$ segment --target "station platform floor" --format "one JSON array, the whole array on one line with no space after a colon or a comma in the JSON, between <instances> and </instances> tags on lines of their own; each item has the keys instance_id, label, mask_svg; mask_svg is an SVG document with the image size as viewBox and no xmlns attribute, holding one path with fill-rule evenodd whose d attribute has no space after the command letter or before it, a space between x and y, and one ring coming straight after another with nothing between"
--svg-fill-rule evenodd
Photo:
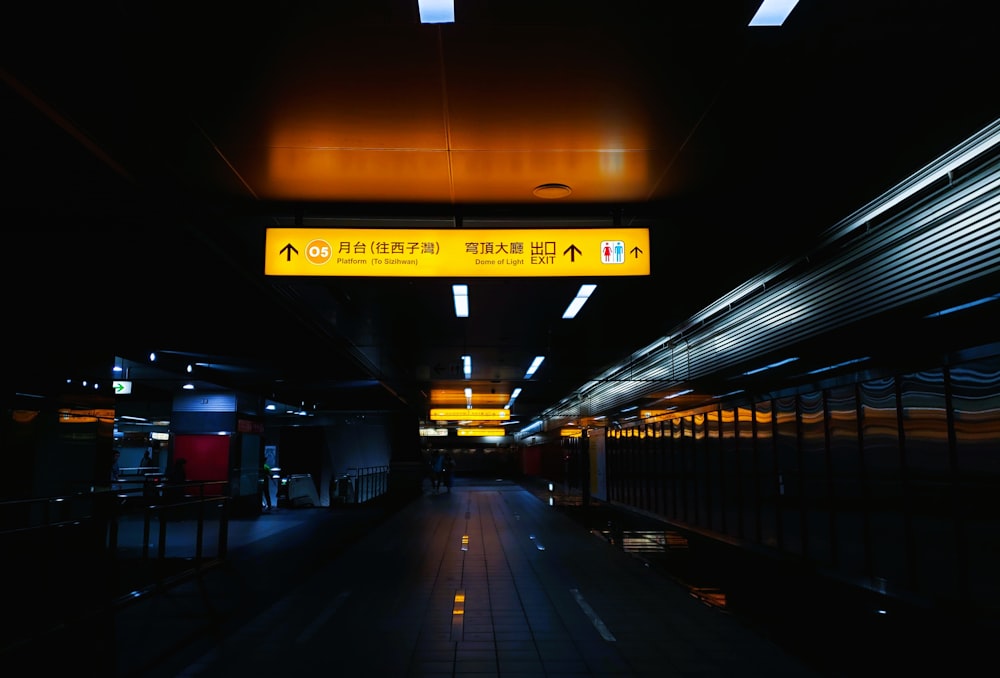
<instances>
[{"instance_id":1,"label":"station platform floor","mask_svg":"<svg viewBox=\"0 0 1000 678\"><path fill-rule=\"evenodd\" d=\"M118 607L113 616L113 675L133 677L266 676L532 677L637 676L750 676L787 677L876 675L865 666L801 657L791 648L657 569L645 559L609 543L553 505L539 489L509 481L457 478L451 492L424 490L423 494L400 506L373 504L334 508L283 508L231 524L226 562L197 576ZM869 668L883 670L887 662L873 661Z\"/></svg>"}]
</instances>

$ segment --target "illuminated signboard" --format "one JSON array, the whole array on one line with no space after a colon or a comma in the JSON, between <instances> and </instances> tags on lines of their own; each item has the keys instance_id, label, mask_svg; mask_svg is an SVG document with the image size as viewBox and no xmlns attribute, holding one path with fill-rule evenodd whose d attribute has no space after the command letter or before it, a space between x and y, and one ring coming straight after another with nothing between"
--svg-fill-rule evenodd
<instances>
[{"instance_id":1,"label":"illuminated signboard","mask_svg":"<svg viewBox=\"0 0 1000 678\"><path fill-rule=\"evenodd\" d=\"M510 411L504 408L494 409L470 408L435 408L430 410L430 420L435 421L449 420L458 421L508 421L510 417Z\"/></svg>"},{"instance_id":2,"label":"illuminated signboard","mask_svg":"<svg viewBox=\"0 0 1000 678\"><path fill-rule=\"evenodd\" d=\"M112 385L113 387L113 392L117 395L123 395L132 393L132 382L130 381L115 380Z\"/></svg>"},{"instance_id":3,"label":"illuminated signboard","mask_svg":"<svg viewBox=\"0 0 1000 678\"><path fill-rule=\"evenodd\" d=\"M110 422L114 422L115 412L111 409L83 409L61 408L58 411L58 423L63 424L93 423L99 421Z\"/></svg>"},{"instance_id":4,"label":"illuminated signboard","mask_svg":"<svg viewBox=\"0 0 1000 678\"><path fill-rule=\"evenodd\" d=\"M582 437L582 429L574 428L561 428L560 431L560 437L569 437L573 438Z\"/></svg>"},{"instance_id":5,"label":"illuminated signboard","mask_svg":"<svg viewBox=\"0 0 1000 678\"><path fill-rule=\"evenodd\" d=\"M482 427L480 428L465 428L461 427L456 429L457 436L476 436L480 437L487 436L507 436L506 430L501 427L489 428Z\"/></svg>"},{"instance_id":6,"label":"illuminated signboard","mask_svg":"<svg viewBox=\"0 0 1000 678\"><path fill-rule=\"evenodd\" d=\"M580 229L435 229L269 228L266 232L264 272L269 276L450 277L482 277L637 276L650 274L649 229L608 227Z\"/></svg>"}]
</instances>

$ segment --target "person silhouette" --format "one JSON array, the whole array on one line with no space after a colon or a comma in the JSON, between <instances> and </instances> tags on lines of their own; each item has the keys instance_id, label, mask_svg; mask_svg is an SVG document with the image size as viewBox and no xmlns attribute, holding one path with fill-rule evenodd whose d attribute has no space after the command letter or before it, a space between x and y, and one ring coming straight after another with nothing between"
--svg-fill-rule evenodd
<instances>
[{"instance_id":1,"label":"person silhouette","mask_svg":"<svg viewBox=\"0 0 1000 678\"><path fill-rule=\"evenodd\" d=\"M140 463L140 467L139 472L142 476L143 484L143 496L148 499L153 499L157 497L158 493L156 489L156 479L153 474L158 470L152 457L151 450L147 449Z\"/></svg>"},{"instance_id":2,"label":"person silhouette","mask_svg":"<svg viewBox=\"0 0 1000 678\"><path fill-rule=\"evenodd\" d=\"M431 466L431 474L433 493L438 493L440 489L444 467L444 455L439 451L433 458Z\"/></svg>"},{"instance_id":3,"label":"person silhouette","mask_svg":"<svg viewBox=\"0 0 1000 678\"><path fill-rule=\"evenodd\" d=\"M450 493L453 482L454 471L456 466L455 458L449 453L444 456L442 471L443 480L447 493Z\"/></svg>"},{"instance_id":4,"label":"person silhouette","mask_svg":"<svg viewBox=\"0 0 1000 678\"><path fill-rule=\"evenodd\" d=\"M263 463L262 480L260 486L264 510L269 512L272 508L271 490L272 468L266 462Z\"/></svg>"}]
</instances>

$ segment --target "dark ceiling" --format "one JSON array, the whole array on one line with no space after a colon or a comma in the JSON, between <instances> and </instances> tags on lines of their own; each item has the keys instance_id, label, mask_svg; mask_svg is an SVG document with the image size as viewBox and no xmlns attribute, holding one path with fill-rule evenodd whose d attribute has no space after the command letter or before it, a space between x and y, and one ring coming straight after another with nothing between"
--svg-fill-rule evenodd
<instances>
[{"instance_id":1,"label":"dark ceiling","mask_svg":"<svg viewBox=\"0 0 1000 678\"><path fill-rule=\"evenodd\" d=\"M784 27L748 28L758 2L457 1L455 25L419 25L415 0L360 0L328 3L285 3L264 9L243 3L77 4L58 8L27 2L5 12L3 58L7 326L21 355L14 379L61 374L112 354L135 358L157 349L168 366L201 363L193 377L318 409L351 410L411 408L425 417L433 390L473 386L477 394L505 395L522 386L513 417L527 420L609 365L663 335L756 272L803 249L818 234L996 119L1000 65L987 3L858 0L835 3L801 0ZM266 228L293 226L366 228L649 227L651 275L613 278L443 278L267 277L263 265ZM596 293L577 320L560 317L581 282L598 282ZM455 319L449 294L452 282L470 283L471 318ZM538 198L532 189L556 181L572 191L560 199ZM461 354L473 355L474 377L466 384L455 369ZM547 359L530 383L521 378L536 354ZM174 377L155 385L169 392Z\"/></svg>"}]
</instances>

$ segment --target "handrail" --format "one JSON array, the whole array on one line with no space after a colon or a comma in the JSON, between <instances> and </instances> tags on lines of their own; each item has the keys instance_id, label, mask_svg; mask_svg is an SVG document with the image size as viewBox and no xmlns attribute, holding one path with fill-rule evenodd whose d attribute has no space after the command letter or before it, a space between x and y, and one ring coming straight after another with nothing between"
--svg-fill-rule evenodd
<instances>
[{"instance_id":1,"label":"handrail","mask_svg":"<svg viewBox=\"0 0 1000 678\"><path fill-rule=\"evenodd\" d=\"M154 559L162 564L169 559L181 557L196 570L212 560L224 560L228 547L229 498L227 481L189 481L175 484L139 482L133 487L99 490L52 497L26 498L0 501L0 547L5 540L47 543L49 534L64 528L90 526L104 530L103 549L113 563L132 560L145 564ZM165 568L144 568L146 585L160 585L164 582ZM215 548L206 553L206 532L216 537ZM150 537L154 523L158 523L156 547L152 548ZM170 491L182 492L175 500L170 497Z\"/></svg>"},{"instance_id":2,"label":"handrail","mask_svg":"<svg viewBox=\"0 0 1000 678\"><path fill-rule=\"evenodd\" d=\"M388 490L389 472L390 468L387 464L367 467L348 467L345 475L352 480L353 488L353 500L349 503L360 504L373 500L385 494Z\"/></svg>"},{"instance_id":3,"label":"handrail","mask_svg":"<svg viewBox=\"0 0 1000 678\"><path fill-rule=\"evenodd\" d=\"M151 495L149 485L119 490L100 490L60 496L0 501L0 552L4 553L8 576L19 584L8 600L12 612L0 625L0 654L48 634L81 623L105 610L111 610L200 575L224 562L227 556L230 500L227 481L200 482L192 481L174 485L155 484L156 495ZM88 587L76 578L60 577L58 573L70 562L75 572L89 573ZM175 500L162 494L164 489L180 489L184 494Z\"/></svg>"}]
</instances>

